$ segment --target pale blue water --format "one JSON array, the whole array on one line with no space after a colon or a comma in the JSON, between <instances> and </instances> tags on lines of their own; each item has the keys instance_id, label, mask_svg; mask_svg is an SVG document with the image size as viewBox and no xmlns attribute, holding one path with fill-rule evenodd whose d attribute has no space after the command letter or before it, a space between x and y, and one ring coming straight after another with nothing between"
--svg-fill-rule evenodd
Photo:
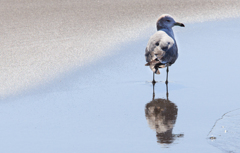
<instances>
[{"instance_id":1,"label":"pale blue water","mask_svg":"<svg viewBox=\"0 0 240 153\"><path fill-rule=\"evenodd\" d=\"M240 64L239 59L240 36L239 19L190 24L186 24L185 28L174 27L175 34L178 44L180 56L176 63L170 67L169 78L169 99L177 110L173 111L175 115L172 120L172 134L181 135L169 144L161 144L157 142L156 131L150 128L145 114L146 104L152 101L152 86L149 82L152 78L152 73L149 68L145 66L144 52L150 33L140 40L120 45L114 55L102 59L86 67L77 69L70 73L56 79L51 83L40 86L20 96L6 99L0 103L0 119L1 123L0 130L0 148L1 152L73 152L85 152L89 153L102 152L165 152L169 153L174 152L216 153L223 152L219 149L224 143L213 145L209 144L208 135L216 120L228 111L240 108L238 96L240 77L239 68ZM155 85L155 99L161 98L166 99L166 88L164 83L166 75L163 68L160 76L156 76L156 80L163 81Z\"/></svg>"},{"instance_id":2,"label":"pale blue water","mask_svg":"<svg viewBox=\"0 0 240 153\"><path fill-rule=\"evenodd\" d=\"M238 109L230 111L224 114L223 115L222 117L217 120L213 127L208 136L210 137L209 141L209 145L210 144L220 149L225 152L239 152L240 148L239 144L240 142L239 136L240 132L239 130L240 128L239 122L240 114L239 107Z\"/></svg>"}]
</instances>

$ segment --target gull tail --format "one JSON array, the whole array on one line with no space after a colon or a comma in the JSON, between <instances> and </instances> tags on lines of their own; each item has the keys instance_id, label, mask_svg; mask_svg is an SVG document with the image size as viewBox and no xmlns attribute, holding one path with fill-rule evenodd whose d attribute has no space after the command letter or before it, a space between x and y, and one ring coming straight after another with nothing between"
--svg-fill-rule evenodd
<instances>
[{"instance_id":1,"label":"gull tail","mask_svg":"<svg viewBox=\"0 0 240 153\"><path fill-rule=\"evenodd\" d=\"M157 66L155 65L147 65L148 63L144 66L149 66L152 71L157 74L160 74L160 72Z\"/></svg>"},{"instance_id":2,"label":"gull tail","mask_svg":"<svg viewBox=\"0 0 240 153\"><path fill-rule=\"evenodd\" d=\"M152 71L157 74L160 74L160 72L158 68L159 65L157 65L161 62L157 60L153 60L145 64L145 66L149 66Z\"/></svg>"},{"instance_id":3,"label":"gull tail","mask_svg":"<svg viewBox=\"0 0 240 153\"><path fill-rule=\"evenodd\" d=\"M145 64L145 66L155 65L160 63L161 62L157 60L153 60Z\"/></svg>"},{"instance_id":4,"label":"gull tail","mask_svg":"<svg viewBox=\"0 0 240 153\"><path fill-rule=\"evenodd\" d=\"M154 73L159 74L160 74L160 73L159 69L155 66L154 65L150 65L150 68Z\"/></svg>"}]
</instances>

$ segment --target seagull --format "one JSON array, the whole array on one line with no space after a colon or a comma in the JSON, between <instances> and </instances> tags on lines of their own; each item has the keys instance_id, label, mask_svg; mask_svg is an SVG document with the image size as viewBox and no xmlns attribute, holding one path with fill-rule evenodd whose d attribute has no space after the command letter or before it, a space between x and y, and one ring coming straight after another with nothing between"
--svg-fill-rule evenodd
<instances>
[{"instance_id":1,"label":"seagull","mask_svg":"<svg viewBox=\"0 0 240 153\"><path fill-rule=\"evenodd\" d=\"M178 50L177 45L172 28L174 26L186 27L183 23L177 22L175 21L171 15L167 14L162 14L164 15L161 15L156 24L157 28L157 32L151 36L148 42L147 46L145 50L146 63L145 66L149 66L150 68L153 72L153 79L152 83L155 84L156 82L154 78L155 73L160 74L159 68L162 68L167 67L167 71L166 84L168 83L168 75L169 69L168 67L170 66L177 60L178 56Z\"/></svg>"}]
</instances>

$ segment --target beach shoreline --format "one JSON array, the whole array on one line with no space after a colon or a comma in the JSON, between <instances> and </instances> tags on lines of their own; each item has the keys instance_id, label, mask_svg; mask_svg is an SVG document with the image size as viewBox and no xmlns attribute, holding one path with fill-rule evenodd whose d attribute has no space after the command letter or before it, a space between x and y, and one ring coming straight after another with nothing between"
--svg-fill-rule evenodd
<instances>
[{"instance_id":1,"label":"beach shoreline","mask_svg":"<svg viewBox=\"0 0 240 153\"><path fill-rule=\"evenodd\" d=\"M0 96L5 97L21 93L42 84L50 82L64 73L68 73L73 69L77 67L85 66L101 58L115 54L110 51L122 43L150 35L154 30L156 19L162 14L167 12L182 22L201 22L205 21L239 17L240 11L240 2L235 0L231 1L212 1L209 3L206 1L168 1L164 2L160 1L129 1L131 2L121 1L113 2L108 0L91 2L87 1L75 1L73 0L65 2L61 1L34 1L26 0L17 2L13 0L3 2L0 8L2 13L1 18L1 33L0 37L1 41L0 73L2 74L0 78L1 85L0 90ZM152 28L152 32L146 31Z\"/></svg>"}]
</instances>

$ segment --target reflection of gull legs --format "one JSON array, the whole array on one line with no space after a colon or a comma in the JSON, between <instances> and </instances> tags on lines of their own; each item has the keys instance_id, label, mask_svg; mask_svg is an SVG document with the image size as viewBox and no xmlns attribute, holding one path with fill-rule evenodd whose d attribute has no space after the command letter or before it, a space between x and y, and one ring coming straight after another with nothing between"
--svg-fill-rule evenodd
<instances>
[{"instance_id":1,"label":"reflection of gull legs","mask_svg":"<svg viewBox=\"0 0 240 153\"><path fill-rule=\"evenodd\" d=\"M154 90L155 84L153 82L153 96L152 100L156 99L155 98L155 88Z\"/></svg>"},{"instance_id":2,"label":"reflection of gull legs","mask_svg":"<svg viewBox=\"0 0 240 153\"><path fill-rule=\"evenodd\" d=\"M168 89L168 76L169 68L167 64L167 71L166 69L167 74L166 79L165 85L166 83L166 95L167 101L169 96ZM154 71L153 73L153 82L152 80L153 88L153 101L155 97L155 89L154 89L156 82L154 78Z\"/></svg>"}]
</instances>

